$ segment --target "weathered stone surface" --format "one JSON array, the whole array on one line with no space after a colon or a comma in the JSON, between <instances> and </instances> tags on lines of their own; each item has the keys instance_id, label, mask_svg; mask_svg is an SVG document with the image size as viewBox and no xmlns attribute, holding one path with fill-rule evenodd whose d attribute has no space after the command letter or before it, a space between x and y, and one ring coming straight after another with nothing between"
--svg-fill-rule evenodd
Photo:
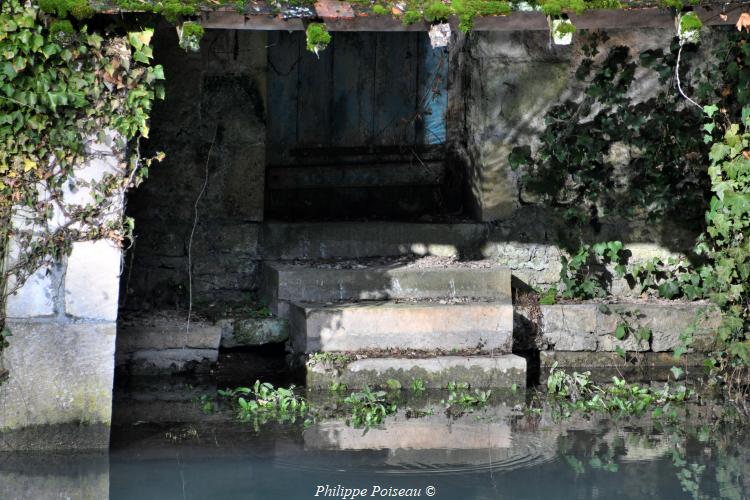
<instances>
[{"instance_id":1,"label":"weathered stone surface","mask_svg":"<svg viewBox=\"0 0 750 500\"><path fill-rule=\"evenodd\" d=\"M6 316L10 318L30 318L46 316L52 316L55 312L55 300L58 282L56 284L55 276L51 270L45 267L36 271L33 275L31 275L19 290L15 294L8 296L5 311ZM13 279L11 279L10 286L13 286Z\"/></svg>"},{"instance_id":2,"label":"weathered stone surface","mask_svg":"<svg viewBox=\"0 0 750 500\"><path fill-rule=\"evenodd\" d=\"M116 362L118 366L126 366L130 372L142 374L175 373L192 369L199 365L206 365L217 361L222 332L221 325L203 321L192 321L188 330L185 317L164 313L125 319L120 322L117 340L117 357Z\"/></svg>"},{"instance_id":3,"label":"weathered stone surface","mask_svg":"<svg viewBox=\"0 0 750 500\"><path fill-rule=\"evenodd\" d=\"M480 269L464 268L420 268L404 266L381 265L357 269L318 268L279 263L266 263L264 267L263 289L266 302L274 313L285 317L289 306L279 302L328 302L352 300L394 300L476 298L511 303L511 280L510 271L501 267Z\"/></svg>"},{"instance_id":4,"label":"weathered stone surface","mask_svg":"<svg viewBox=\"0 0 750 500\"><path fill-rule=\"evenodd\" d=\"M597 350L596 330L597 326L597 309L588 304L572 304L570 305L540 306L543 315L542 330L543 342L555 350L568 351L593 351Z\"/></svg>"},{"instance_id":5,"label":"weathered stone surface","mask_svg":"<svg viewBox=\"0 0 750 500\"><path fill-rule=\"evenodd\" d=\"M595 381L610 382L613 376L624 377L630 381L664 381L675 378L670 370L674 366L687 366L695 369L688 371L688 376L693 375L700 377L703 373L702 364L705 357L699 353L692 353L684 356L679 360L675 360L674 355L668 352L646 352L629 355L626 360L616 352L577 352L543 351L540 354L540 383L545 384L551 368L557 362L557 367L569 372L576 371L580 372L591 371L591 376Z\"/></svg>"},{"instance_id":6,"label":"weathered stone surface","mask_svg":"<svg viewBox=\"0 0 750 500\"><path fill-rule=\"evenodd\" d=\"M239 318L231 320L223 320L222 324L221 343L221 348L230 348L246 346L254 346L284 342L289 338L289 325L287 320L279 318Z\"/></svg>"},{"instance_id":7,"label":"weathered stone surface","mask_svg":"<svg viewBox=\"0 0 750 500\"><path fill-rule=\"evenodd\" d=\"M109 321L113 321L117 319L121 257L121 250L106 239L93 242L89 241L73 243L73 249L68 259L65 280L65 311L68 315L80 318Z\"/></svg>"},{"instance_id":8,"label":"weathered stone surface","mask_svg":"<svg viewBox=\"0 0 750 500\"><path fill-rule=\"evenodd\" d=\"M169 348L171 349L147 350L136 351L127 355L122 361L127 367L129 373L137 375L160 375L193 371L207 371L211 365L218 360L218 350L214 349L188 348Z\"/></svg>"},{"instance_id":9,"label":"weathered stone surface","mask_svg":"<svg viewBox=\"0 0 750 500\"><path fill-rule=\"evenodd\" d=\"M513 313L512 305L499 303L474 303L456 304L422 303L364 302L337 305L295 304L291 313L291 344L294 351L308 353L318 351L354 351L371 349L462 350L481 348L485 352L510 352L512 341Z\"/></svg>"},{"instance_id":10,"label":"weathered stone surface","mask_svg":"<svg viewBox=\"0 0 750 500\"><path fill-rule=\"evenodd\" d=\"M414 379L422 379L428 389L437 389L446 387L448 383L458 381L465 382L476 388L509 388L514 384L521 388L526 386L526 359L511 354L493 357L483 356L465 357L447 356L419 359L389 358L372 358L355 361L340 369L327 369L322 365L315 365L307 369L307 384L308 388L327 389L334 382L343 383L349 388L361 388L366 385L372 387L383 387L389 379L399 380L403 387L408 387Z\"/></svg>"},{"instance_id":11,"label":"weathered stone surface","mask_svg":"<svg viewBox=\"0 0 750 500\"><path fill-rule=\"evenodd\" d=\"M221 326L201 321L191 321L189 329L185 318L153 318L139 322L124 322L118 331L117 346L118 355L148 349L158 350L163 349L195 348L200 349L218 349L222 334Z\"/></svg>"},{"instance_id":12,"label":"weathered stone surface","mask_svg":"<svg viewBox=\"0 0 750 500\"><path fill-rule=\"evenodd\" d=\"M41 433L49 426L62 425L89 426L102 425L102 431L96 431L90 441L46 443L45 448L61 445L85 448L106 448L109 443L108 429L111 421L112 387L114 363L116 324L112 323L47 323L21 322L11 320L6 324L12 335L9 346L2 354L4 367L9 371L9 379L0 385L0 433L22 428L33 434L36 427ZM30 440L28 446L39 446L40 441Z\"/></svg>"},{"instance_id":13,"label":"weathered stone surface","mask_svg":"<svg viewBox=\"0 0 750 500\"><path fill-rule=\"evenodd\" d=\"M264 225L263 242L263 253L268 260L354 258L411 255L425 255L456 256L475 253L482 241L484 230L481 224L455 224L359 222L324 223L273 223Z\"/></svg>"},{"instance_id":14,"label":"weathered stone surface","mask_svg":"<svg viewBox=\"0 0 750 500\"><path fill-rule=\"evenodd\" d=\"M153 41L156 63L163 65L166 78L166 99L155 103L151 120L152 136L160 139L145 145L144 156L163 150L167 156L139 188L128 193L127 213L136 219L137 243L126 260L129 277L126 298L128 308L141 309L186 306L188 282L188 243L193 226L194 204L208 179L198 207L198 222L192 243L193 303L240 302L255 295L259 281L254 265L259 257L259 222L263 220L265 175L265 112L267 65L266 32L209 30L204 37L200 53L187 53L178 46L174 28L167 23L158 23Z\"/></svg>"},{"instance_id":15,"label":"weathered stone surface","mask_svg":"<svg viewBox=\"0 0 750 500\"><path fill-rule=\"evenodd\" d=\"M659 352L672 351L681 344L680 336L691 327L695 327L692 348L699 351L708 351L712 346L712 336L719 324L720 318L718 311L710 304L698 302L660 302L656 303L624 303L602 304L592 303L540 306L542 320L537 329L540 333L536 343L543 349L559 351L580 351L599 352L614 351L619 347L627 351L648 351ZM651 340L639 341L633 333L620 341L613 336L619 323L626 323L633 331L642 328L651 330ZM519 308L516 312L524 318L516 318L516 325L523 330L523 338L531 334L529 311Z\"/></svg>"}]
</instances>

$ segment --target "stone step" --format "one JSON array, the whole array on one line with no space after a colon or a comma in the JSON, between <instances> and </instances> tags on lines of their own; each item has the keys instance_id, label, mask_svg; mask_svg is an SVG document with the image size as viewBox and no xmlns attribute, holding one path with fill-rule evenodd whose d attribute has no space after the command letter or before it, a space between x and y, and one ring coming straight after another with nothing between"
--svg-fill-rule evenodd
<instances>
[{"instance_id":1,"label":"stone step","mask_svg":"<svg viewBox=\"0 0 750 500\"><path fill-rule=\"evenodd\" d=\"M360 389L366 386L373 388L386 386L388 380L398 380L403 387L408 388L416 378L424 381L426 389L443 389L451 382L468 383L471 388L510 388L514 386L521 388L526 387L526 360L519 356L508 354L497 356L442 356L427 358L367 358L335 365L310 359L307 366L307 387L313 389L329 389L333 383L344 384L349 389Z\"/></svg>"},{"instance_id":2,"label":"stone step","mask_svg":"<svg viewBox=\"0 0 750 500\"><path fill-rule=\"evenodd\" d=\"M443 304L435 302L407 302L372 301L367 302L327 305L304 303L293 303L290 313L290 339L292 349L298 353L327 352L349 352L399 349L425 351L461 351L478 349L482 352L501 353L510 352L512 347L513 307L511 303L482 302Z\"/></svg>"},{"instance_id":3,"label":"stone step","mask_svg":"<svg viewBox=\"0 0 750 500\"><path fill-rule=\"evenodd\" d=\"M320 303L365 300L401 300L475 298L510 304L512 300L511 291L511 274L509 270L498 266L483 268L459 267L418 267L406 265L377 265L361 268L346 268L316 267L274 262L265 264L263 272L262 295L272 312L282 317L288 317L290 303L295 302L307 302Z\"/></svg>"},{"instance_id":4,"label":"stone step","mask_svg":"<svg viewBox=\"0 0 750 500\"><path fill-rule=\"evenodd\" d=\"M479 255L486 240L486 225L474 223L422 223L400 222L368 222L266 223L263 228L262 245L265 257L269 260L296 260L345 259L410 255L432 255L464 258Z\"/></svg>"}]
</instances>

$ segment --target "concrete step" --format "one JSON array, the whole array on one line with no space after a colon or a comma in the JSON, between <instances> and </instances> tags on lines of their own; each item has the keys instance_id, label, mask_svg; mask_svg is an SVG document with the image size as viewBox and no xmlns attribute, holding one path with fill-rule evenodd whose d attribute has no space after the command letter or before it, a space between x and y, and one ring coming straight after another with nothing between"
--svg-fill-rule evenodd
<instances>
[{"instance_id":1,"label":"concrete step","mask_svg":"<svg viewBox=\"0 0 750 500\"><path fill-rule=\"evenodd\" d=\"M311 302L320 303L365 300L400 300L475 298L511 304L511 272L507 269L495 266L486 268L458 267L423 267L381 264L362 268L345 268L317 267L279 262L265 263L263 272L262 289L263 299L274 313L282 317L288 317L290 303L295 302Z\"/></svg>"},{"instance_id":2,"label":"concrete step","mask_svg":"<svg viewBox=\"0 0 750 500\"><path fill-rule=\"evenodd\" d=\"M399 222L371 222L268 223L264 225L262 240L264 254L268 260L306 260L387 257L407 255L435 255L440 256L471 257L481 254L482 246L486 241L487 228L484 224L470 223L421 223Z\"/></svg>"},{"instance_id":3,"label":"concrete step","mask_svg":"<svg viewBox=\"0 0 750 500\"><path fill-rule=\"evenodd\" d=\"M308 361L307 370L307 387L313 389L328 389L332 383L344 384L350 389L360 389L366 385L370 387L385 387L388 380L397 380L407 389L415 379L422 379L427 389L443 389L451 382L468 383L471 388L510 388L514 385L522 389L526 384L526 360L519 356L508 354L499 356L443 356L413 359L403 358L370 358L352 361L336 366L323 362Z\"/></svg>"},{"instance_id":4,"label":"concrete step","mask_svg":"<svg viewBox=\"0 0 750 500\"><path fill-rule=\"evenodd\" d=\"M513 307L511 303L482 302L443 304L431 302L370 302L324 305L305 303L294 303L290 312L290 339L292 349L298 353L327 352L351 352L375 350L461 351L478 349L482 352L501 353L510 352L512 347Z\"/></svg>"}]
</instances>

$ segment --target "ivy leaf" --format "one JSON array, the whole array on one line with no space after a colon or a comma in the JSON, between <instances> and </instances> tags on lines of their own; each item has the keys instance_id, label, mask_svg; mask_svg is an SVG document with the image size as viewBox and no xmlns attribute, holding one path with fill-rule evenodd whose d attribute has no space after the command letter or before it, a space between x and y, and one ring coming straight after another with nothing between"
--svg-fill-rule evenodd
<instances>
[{"instance_id":1,"label":"ivy leaf","mask_svg":"<svg viewBox=\"0 0 750 500\"><path fill-rule=\"evenodd\" d=\"M614 335L618 340L622 340L626 337L628 328L626 324L625 323L622 323L618 324L615 330Z\"/></svg>"},{"instance_id":2,"label":"ivy leaf","mask_svg":"<svg viewBox=\"0 0 750 500\"><path fill-rule=\"evenodd\" d=\"M680 293L680 289L679 285L675 282L670 280L665 282L658 286L658 291L659 295L663 298L670 299L674 298Z\"/></svg>"},{"instance_id":3,"label":"ivy leaf","mask_svg":"<svg viewBox=\"0 0 750 500\"><path fill-rule=\"evenodd\" d=\"M718 110L718 106L714 105L707 105L703 107L704 114L705 112L708 117L713 117L714 115Z\"/></svg>"},{"instance_id":4,"label":"ivy leaf","mask_svg":"<svg viewBox=\"0 0 750 500\"><path fill-rule=\"evenodd\" d=\"M684 370L681 368L674 366L670 369L670 370L675 380L679 380L684 374Z\"/></svg>"}]
</instances>

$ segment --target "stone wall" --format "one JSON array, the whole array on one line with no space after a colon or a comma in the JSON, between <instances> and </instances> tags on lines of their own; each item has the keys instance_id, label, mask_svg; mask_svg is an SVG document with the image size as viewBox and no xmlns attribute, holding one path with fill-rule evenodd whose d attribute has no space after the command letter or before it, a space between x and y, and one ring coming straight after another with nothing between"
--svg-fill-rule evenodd
<instances>
[{"instance_id":1,"label":"stone wall","mask_svg":"<svg viewBox=\"0 0 750 500\"><path fill-rule=\"evenodd\" d=\"M88 448L104 448L108 446L111 417L116 327L122 249L107 240L75 242L69 255L51 267L39 269L15 294L9 296L5 305L6 327L10 332L9 347L0 353L0 362L9 375L0 385L0 449ZM101 180L103 176L124 166L112 136L105 143L89 144L86 151L89 161L75 170L74 180L64 193L63 203L69 206L94 203L89 186ZM23 227L27 223L22 208L15 208L12 221L14 227ZM121 215L122 198L114 200L114 217ZM6 263L10 265L17 254L12 241ZM62 224L68 221L58 212L49 224Z\"/></svg>"},{"instance_id":2,"label":"stone wall","mask_svg":"<svg viewBox=\"0 0 750 500\"><path fill-rule=\"evenodd\" d=\"M452 88L450 114L459 122L449 126L456 149L465 157L468 166L470 201L476 219L488 223L488 241L481 252L483 257L498 260L512 269L516 278L532 286L547 286L558 282L561 255L578 248L581 242L621 240L632 253L631 262L640 262L656 257L665 259L683 254L693 247L702 222L677 218L666 220L648 221L645 207L635 207L635 215L625 217L612 215L599 218L596 223L582 228L574 228L562 218L561 210L553 210L538 197L523 188L521 180L523 169L513 171L507 157L515 146L529 145L536 151L545 128L545 116L551 107L568 99L580 101L585 86L574 75L583 57L582 46L585 42L584 34L576 34L572 46L557 46L550 44L548 32L527 32L474 32L459 40L458 54L453 59L452 79L461 78ZM636 62L641 51L660 48L668 53L674 34L671 29L608 30L608 40L599 44L599 62L612 47L627 46ZM638 103L670 88L659 84L656 72L637 65L633 83L627 95ZM625 281L614 279L611 293L627 296L635 294ZM700 51L709 51L713 38L721 36L721 30L706 33ZM626 148L614 143L611 153L615 157L629 154ZM685 64L692 64L704 56L694 54ZM623 168L627 171L628 159L624 158Z\"/></svg>"},{"instance_id":3,"label":"stone wall","mask_svg":"<svg viewBox=\"0 0 750 500\"><path fill-rule=\"evenodd\" d=\"M202 307L231 302L247 302L257 289L259 222L263 221L265 161L266 36L264 32L248 31L208 30L202 41L200 53L187 53L178 46L175 28L164 23L157 28L154 40L155 60L164 66L167 85L165 101L156 103L152 116L151 140L142 145L147 155L159 150L166 153L165 160L153 168L149 179L128 197L127 213L136 219L136 243L127 255L122 304L127 309L184 308L188 301L188 252L192 255L193 303ZM191 247L190 236L194 225L196 202L202 193L197 206L198 216Z\"/></svg>"}]
</instances>

